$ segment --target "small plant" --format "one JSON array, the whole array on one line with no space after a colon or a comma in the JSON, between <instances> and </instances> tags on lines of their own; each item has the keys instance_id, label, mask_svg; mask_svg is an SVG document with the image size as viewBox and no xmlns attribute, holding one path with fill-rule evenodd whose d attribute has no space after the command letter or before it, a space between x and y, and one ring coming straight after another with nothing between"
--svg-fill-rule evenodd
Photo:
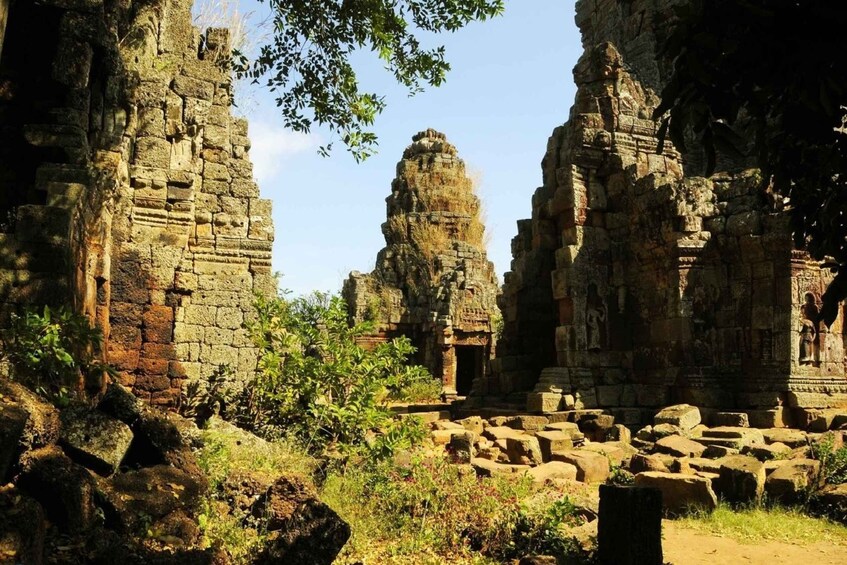
<instances>
[{"instance_id":1,"label":"small plant","mask_svg":"<svg viewBox=\"0 0 847 565\"><path fill-rule=\"evenodd\" d=\"M835 447L835 440L833 434L824 434L818 442L812 444L811 449L812 457L820 461L822 483L837 485L847 483L847 446Z\"/></svg>"},{"instance_id":2,"label":"small plant","mask_svg":"<svg viewBox=\"0 0 847 565\"><path fill-rule=\"evenodd\" d=\"M628 486L633 485L635 481L634 475L620 465L611 465L611 471L607 480L607 484L623 486Z\"/></svg>"},{"instance_id":3,"label":"small plant","mask_svg":"<svg viewBox=\"0 0 847 565\"><path fill-rule=\"evenodd\" d=\"M183 416L194 419L200 425L214 416L220 416L226 419L234 419L237 406L238 391L234 383L234 372L229 366L221 365L205 380L197 380L189 382L182 394L180 405L180 412Z\"/></svg>"},{"instance_id":4,"label":"small plant","mask_svg":"<svg viewBox=\"0 0 847 565\"><path fill-rule=\"evenodd\" d=\"M26 309L22 315L12 314L10 328L2 333L3 355L12 366L14 376L27 386L59 405L66 405L74 394L81 391L83 383L99 384L105 374L115 375L114 369L98 359L104 337L100 328L91 326L87 317L64 308L53 309L45 305L42 310Z\"/></svg>"}]
</instances>

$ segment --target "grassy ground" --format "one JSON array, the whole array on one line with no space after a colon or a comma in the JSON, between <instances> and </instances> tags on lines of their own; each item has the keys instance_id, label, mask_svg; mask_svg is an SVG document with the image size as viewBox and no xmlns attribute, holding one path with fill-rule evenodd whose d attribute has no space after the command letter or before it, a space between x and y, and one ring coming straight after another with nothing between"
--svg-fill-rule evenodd
<instances>
[{"instance_id":1,"label":"grassy ground","mask_svg":"<svg viewBox=\"0 0 847 565\"><path fill-rule=\"evenodd\" d=\"M714 535L728 537L743 543L757 543L769 540L774 540L802 544L825 542L847 544L847 527L824 519L810 517L802 513L797 509L777 507L734 510L722 504L712 514L698 513L675 521L681 526Z\"/></svg>"}]
</instances>

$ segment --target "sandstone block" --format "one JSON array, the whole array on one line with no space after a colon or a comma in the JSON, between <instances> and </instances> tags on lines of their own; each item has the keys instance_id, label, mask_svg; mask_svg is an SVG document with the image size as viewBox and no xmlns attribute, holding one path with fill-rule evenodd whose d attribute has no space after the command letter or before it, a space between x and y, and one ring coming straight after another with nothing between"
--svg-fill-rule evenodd
<instances>
[{"instance_id":1,"label":"sandstone block","mask_svg":"<svg viewBox=\"0 0 847 565\"><path fill-rule=\"evenodd\" d=\"M490 426L485 429L482 435L493 441L495 440L522 435L521 432L512 428L504 426Z\"/></svg>"},{"instance_id":2,"label":"sandstone block","mask_svg":"<svg viewBox=\"0 0 847 565\"><path fill-rule=\"evenodd\" d=\"M529 412L548 413L558 411L562 400L562 394L550 392L535 392L527 394L527 409Z\"/></svg>"},{"instance_id":3,"label":"sandstone block","mask_svg":"<svg viewBox=\"0 0 847 565\"><path fill-rule=\"evenodd\" d=\"M676 435L673 435L662 438L655 443L655 451L679 457L700 457L706 449L704 445L695 441Z\"/></svg>"},{"instance_id":4,"label":"sandstone block","mask_svg":"<svg viewBox=\"0 0 847 565\"><path fill-rule=\"evenodd\" d=\"M637 474L643 472L662 472L669 473L670 471L661 458L654 454L648 455L637 453L631 457L629 468L630 472Z\"/></svg>"},{"instance_id":5,"label":"sandstone block","mask_svg":"<svg viewBox=\"0 0 847 565\"><path fill-rule=\"evenodd\" d=\"M539 465L530 469L527 473L531 478L533 483L537 485L544 485L549 481L555 479L577 480L577 468L571 464L559 461L551 461Z\"/></svg>"},{"instance_id":6,"label":"sandstone block","mask_svg":"<svg viewBox=\"0 0 847 565\"><path fill-rule=\"evenodd\" d=\"M789 504L802 502L805 492L814 485L819 475L820 467L820 461L808 459L790 460L773 470L767 477L765 484L765 490L770 498Z\"/></svg>"},{"instance_id":7,"label":"sandstone block","mask_svg":"<svg viewBox=\"0 0 847 565\"><path fill-rule=\"evenodd\" d=\"M753 457L742 455L734 455L722 459L719 473L718 490L720 495L729 502L742 504L759 501L763 493L766 476L764 465Z\"/></svg>"},{"instance_id":8,"label":"sandstone block","mask_svg":"<svg viewBox=\"0 0 847 565\"><path fill-rule=\"evenodd\" d=\"M776 442L785 444L792 448L801 447L808 444L807 436L803 431L784 428L772 428L762 430L764 441L770 444Z\"/></svg>"},{"instance_id":9,"label":"sandstone block","mask_svg":"<svg viewBox=\"0 0 847 565\"><path fill-rule=\"evenodd\" d=\"M681 514L691 508L700 508L709 511L714 510L717 506L717 498L711 486L711 480L694 475L686 475L656 472L643 472L635 476L635 486L658 488L662 493L662 501L664 512L672 516Z\"/></svg>"},{"instance_id":10,"label":"sandstone block","mask_svg":"<svg viewBox=\"0 0 847 565\"><path fill-rule=\"evenodd\" d=\"M114 474L127 452L134 435L127 425L102 413L85 409L66 409L63 413L60 440L68 452L83 464L104 475Z\"/></svg>"},{"instance_id":11,"label":"sandstone block","mask_svg":"<svg viewBox=\"0 0 847 565\"><path fill-rule=\"evenodd\" d=\"M532 436L520 435L506 438L506 451L512 464L525 465L538 465L544 462L538 439Z\"/></svg>"},{"instance_id":12,"label":"sandstone block","mask_svg":"<svg viewBox=\"0 0 847 565\"><path fill-rule=\"evenodd\" d=\"M520 415L509 419L506 423L506 425L512 428L531 432L543 429L549 422L548 418L541 416Z\"/></svg>"},{"instance_id":13,"label":"sandstone block","mask_svg":"<svg viewBox=\"0 0 847 565\"><path fill-rule=\"evenodd\" d=\"M544 460L549 462L553 451L562 451L571 449L575 446L571 435L565 432L554 430L546 430L544 431L536 432L536 437L538 441Z\"/></svg>"},{"instance_id":14,"label":"sandstone block","mask_svg":"<svg viewBox=\"0 0 847 565\"><path fill-rule=\"evenodd\" d=\"M763 462L766 461L782 457L790 452L791 448L782 443L776 442L771 444L755 443L748 445L742 448L741 453L745 455L749 455Z\"/></svg>"},{"instance_id":15,"label":"sandstone block","mask_svg":"<svg viewBox=\"0 0 847 565\"><path fill-rule=\"evenodd\" d=\"M477 436L473 432L469 432L462 429L461 433L454 433L451 437L448 446L454 461L461 463L469 463L476 456L474 445Z\"/></svg>"},{"instance_id":16,"label":"sandstone block","mask_svg":"<svg viewBox=\"0 0 847 565\"><path fill-rule=\"evenodd\" d=\"M743 412L716 412L712 417L712 426L750 427L750 424L748 414Z\"/></svg>"},{"instance_id":17,"label":"sandstone block","mask_svg":"<svg viewBox=\"0 0 847 565\"><path fill-rule=\"evenodd\" d=\"M610 473L610 467L608 458L604 455L590 451L574 450L567 451L556 451L551 454L552 461L560 461L574 465L577 469L577 480L586 483L602 483L607 479Z\"/></svg>"},{"instance_id":18,"label":"sandstone block","mask_svg":"<svg viewBox=\"0 0 847 565\"><path fill-rule=\"evenodd\" d=\"M656 414L654 418L654 424L661 424L665 423L674 425L684 430L688 430L701 423L701 415L698 407L685 404L670 406L663 409Z\"/></svg>"}]
</instances>

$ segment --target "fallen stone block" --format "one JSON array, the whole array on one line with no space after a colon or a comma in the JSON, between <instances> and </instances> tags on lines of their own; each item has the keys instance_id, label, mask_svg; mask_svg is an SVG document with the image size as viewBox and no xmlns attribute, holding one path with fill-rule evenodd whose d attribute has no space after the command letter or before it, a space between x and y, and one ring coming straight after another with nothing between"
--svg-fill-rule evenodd
<instances>
[{"instance_id":1,"label":"fallen stone block","mask_svg":"<svg viewBox=\"0 0 847 565\"><path fill-rule=\"evenodd\" d=\"M329 507L318 499L317 494L298 477L280 477L256 503L254 507L254 516L267 518L268 540L263 551L258 556L258 563L307 563L317 565L329 565L333 563L351 535L350 526Z\"/></svg>"},{"instance_id":2,"label":"fallen stone block","mask_svg":"<svg viewBox=\"0 0 847 565\"><path fill-rule=\"evenodd\" d=\"M61 416L61 431L60 440L67 453L82 464L103 475L109 475L115 472L129 449L134 436L132 430L124 423L101 412L84 408L78 409L66 409Z\"/></svg>"},{"instance_id":3,"label":"fallen stone block","mask_svg":"<svg viewBox=\"0 0 847 565\"><path fill-rule=\"evenodd\" d=\"M562 394L550 392L532 392L527 395L527 411L538 413L550 413L558 411L562 403Z\"/></svg>"},{"instance_id":4,"label":"fallen stone block","mask_svg":"<svg viewBox=\"0 0 847 565\"><path fill-rule=\"evenodd\" d=\"M670 472L670 471L661 458L654 454L648 455L638 453L633 455L630 461L629 469L634 475L642 472Z\"/></svg>"},{"instance_id":5,"label":"fallen stone block","mask_svg":"<svg viewBox=\"0 0 847 565\"><path fill-rule=\"evenodd\" d=\"M766 476L764 465L755 458L743 455L735 455L726 457L720 461L721 465L719 472L718 490L721 497L731 503L738 504L744 504L759 501L764 491Z\"/></svg>"},{"instance_id":6,"label":"fallen stone block","mask_svg":"<svg viewBox=\"0 0 847 565\"><path fill-rule=\"evenodd\" d=\"M539 465L544 462L538 439L532 436L522 435L523 436L506 437L507 450L506 451L509 457L510 463L521 465Z\"/></svg>"},{"instance_id":7,"label":"fallen stone block","mask_svg":"<svg viewBox=\"0 0 847 565\"><path fill-rule=\"evenodd\" d=\"M475 455L475 450L474 445L476 438L475 434L464 430L452 435L448 445L449 450L452 457L455 462L468 464Z\"/></svg>"},{"instance_id":8,"label":"fallen stone block","mask_svg":"<svg viewBox=\"0 0 847 565\"><path fill-rule=\"evenodd\" d=\"M430 434L432 440L435 445L445 445L449 444L453 436L461 433L465 433L464 428L458 430L454 429L450 430L433 430Z\"/></svg>"},{"instance_id":9,"label":"fallen stone block","mask_svg":"<svg viewBox=\"0 0 847 565\"><path fill-rule=\"evenodd\" d=\"M134 424L141 414L141 407L140 402L136 396L129 390L121 385L113 382L108 385L106 391L97 406L98 410L115 418L130 426Z\"/></svg>"},{"instance_id":10,"label":"fallen stone block","mask_svg":"<svg viewBox=\"0 0 847 565\"><path fill-rule=\"evenodd\" d=\"M7 379L0 379L0 402L5 406L15 405L27 414L27 420L23 431L19 438L19 453L57 443L59 437L60 423L59 412L49 403L25 387Z\"/></svg>"},{"instance_id":11,"label":"fallen stone block","mask_svg":"<svg viewBox=\"0 0 847 565\"><path fill-rule=\"evenodd\" d=\"M709 429L702 434L702 439L713 438L740 440L742 445L748 445L752 443L765 443L764 436L761 430L753 428L724 426Z\"/></svg>"},{"instance_id":12,"label":"fallen stone block","mask_svg":"<svg viewBox=\"0 0 847 565\"><path fill-rule=\"evenodd\" d=\"M480 436L484 430L484 422L482 418L478 416L472 416L467 418L461 419L455 422L460 425L467 430L472 432Z\"/></svg>"},{"instance_id":13,"label":"fallen stone block","mask_svg":"<svg viewBox=\"0 0 847 565\"><path fill-rule=\"evenodd\" d=\"M701 423L701 415L698 407L685 404L680 404L667 407L658 412L654 417L654 424L661 424L665 423L677 426L683 430L688 430Z\"/></svg>"},{"instance_id":14,"label":"fallen stone block","mask_svg":"<svg viewBox=\"0 0 847 565\"><path fill-rule=\"evenodd\" d=\"M654 441L662 438L674 435L682 435L683 431L680 427L672 424L662 423L651 427L649 440Z\"/></svg>"},{"instance_id":15,"label":"fallen stone block","mask_svg":"<svg viewBox=\"0 0 847 565\"><path fill-rule=\"evenodd\" d=\"M41 504L49 520L61 531L73 533L87 530L94 523L95 515L94 494L97 490L94 480L86 469L75 463L57 446L49 446L25 453L21 459L21 472L18 476L17 486Z\"/></svg>"},{"instance_id":16,"label":"fallen stone block","mask_svg":"<svg viewBox=\"0 0 847 565\"><path fill-rule=\"evenodd\" d=\"M478 477L489 477L497 475L509 475L521 472L528 471L531 467L524 465L516 465L500 463L480 458L472 458L471 465Z\"/></svg>"},{"instance_id":17,"label":"fallen stone block","mask_svg":"<svg viewBox=\"0 0 847 565\"><path fill-rule=\"evenodd\" d=\"M784 428L761 429L765 442L769 444L774 443L782 443L792 448L801 447L808 445L807 434L799 430Z\"/></svg>"},{"instance_id":18,"label":"fallen stone block","mask_svg":"<svg viewBox=\"0 0 847 565\"><path fill-rule=\"evenodd\" d=\"M638 451L630 445L619 442L605 442L603 443L592 443L585 445L582 449L599 453L605 456L609 459L611 465L618 466L628 466L630 458Z\"/></svg>"},{"instance_id":19,"label":"fallen stone block","mask_svg":"<svg viewBox=\"0 0 847 565\"><path fill-rule=\"evenodd\" d=\"M635 486L658 488L662 493L663 508L666 514L673 516L681 514L692 508L697 508L712 511L717 507L717 497L712 489L710 479L693 475L686 475L656 472L643 472L635 476Z\"/></svg>"},{"instance_id":20,"label":"fallen stone block","mask_svg":"<svg viewBox=\"0 0 847 565\"><path fill-rule=\"evenodd\" d=\"M577 480L586 483L602 483L606 481L610 473L610 466L608 458L604 455L589 451L575 450L553 452L551 455L552 461L560 461L574 465L577 469Z\"/></svg>"},{"instance_id":21,"label":"fallen stone block","mask_svg":"<svg viewBox=\"0 0 847 565\"><path fill-rule=\"evenodd\" d=\"M542 455L545 461L550 461L552 451L562 451L574 448L574 443L570 434L556 430L544 430L536 433L536 437L540 447Z\"/></svg>"},{"instance_id":22,"label":"fallen stone block","mask_svg":"<svg viewBox=\"0 0 847 565\"><path fill-rule=\"evenodd\" d=\"M790 410L781 407L773 409L753 410L746 411L748 418L750 427L763 429L774 428L784 428L793 426L793 421Z\"/></svg>"},{"instance_id":23,"label":"fallen stone block","mask_svg":"<svg viewBox=\"0 0 847 565\"><path fill-rule=\"evenodd\" d=\"M545 426L549 423L549 419L544 416L520 415L508 419L505 425L513 429L531 432L544 429Z\"/></svg>"},{"instance_id":24,"label":"fallen stone block","mask_svg":"<svg viewBox=\"0 0 847 565\"><path fill-rule=\"evenodd\" d=\"M522 435L521 432L512 428L504 426L489 426L483 432L483 436L493 441L510 437L514 437L520 435Z\"/></svg>"},{"instance_id":25,"label":"fallen stone block","mask_svg":"<svg viewBox=\"0 0 847 565\"><path fill-rule=\"evenodd\" d=\"M632 440L632 435L629 428L621 424L616 424L608 430L604 441L619 441L626 444L630 444Z\"/></svg>"},{"instance_id":26,"label":"fallen stone block","mask_svg":"<svg viewBox=\"0 0 847 565\"><path fill-rule=\"evenodd\" d=\"M0 556L9 563L40 564L44 562L44 544L47 524L42 507L32 498L25 495L18 489L10 485L0 487Z\"/></svg>"},{"instance_id":27,"label":"fallen stone block","mask_svg":"<svg viewBox=\"0 0 847 565\"><path fill-rule=\"evenodd\" d=\"M750 427L750 421L747 413L743 412L715 412L711 418L711 425L716 426L745 427Z\"/></svg>"},{"instance_id":28,"label":"fallen stone block","mask_svg":"<svg viewBox=\"0 0 847 565\"><path fill-rule=\"evenodd\" d=\"M819 476L820 468L820 462L816 460L805 459L787 461L768 474L765 483L765 490L769 498L788 504L795 504L803 501L804 496L810 487L814 485Z\"/></svg>"},{"instance_id":29,"label":"fallen stone block","mask_svg":"<svg viewBox=\"0 0 847 565\"><path fill-rule=\"evenodd\" d=\"M705 450L702 455L702 457L712 459L719 459L731 455L735 455L740 453L741 450L720 445L707 445Z\"/></svg>"},{"instance_id":30,"label":"fallen stone block","mask_svg":"<svg viewBox=\"0 0 847 565\"><path fill-rule=\"evenodd\" d=\"M451 421L447 421L439 420L431 424L433 430L457 430L464 431L465 429L462 425Z\"/></svg>"},{"instance_id":31,"label":"fallen stone block","mask_svg":"<svg viewBox=\"0 0 847 565\"><path fill-rule=\"evenodd\" d=\"M17 462L20 451L24 432L29 416L25 410L16 404L10 404L0 405L0 483L4 483L10 474L12 468Z\"/></svg>"},{"instance_id":32,"label":"fallen stone block","mask_svg":"<svg viewBox=\"0 0 847 565\"><path fill-rule=\"evenodd\" d=\"M654 449L658 452L667 454L678 457L700 457L707 448L702 444L684 437L674 435L665 437L658 440L655 444Z\"/></svg>"},{"instance_id":33,"label":"fallen stone block","mask_svg":"<svg viewBox=\"0 0 847 565\"><path fill-rule=\"evenodd\" d=\"M704 472L708 473L719 474L721 464L719 460L715 460L706 458L688 458L687 462L691 468L698 472Z\"/></svg>"},{"instance_id":34,"label":"fallen stone block","mask_svg":"<svg viewBox=\"0 0 847 565\"><path fill-rule=\"evenodd\" d=\"M537 485L542 485L553 479L558 479L577 480L577 469L574 465L560 461L550 461L529 469L527 473L531 478L532 482Z\"/></svg>"},{"instance_id":35,"label":"fallen stone block","mask_svg":"<svg viewBox=\"0 0 847 565\"><path fill-rule=\"evenodd\" d=\"M787 445L779 442L776 442L771 444L755 443L742 448L741 453L745 455L749 455L763 462L784 457L792 450Z\"/></svg>"}]
</instances>

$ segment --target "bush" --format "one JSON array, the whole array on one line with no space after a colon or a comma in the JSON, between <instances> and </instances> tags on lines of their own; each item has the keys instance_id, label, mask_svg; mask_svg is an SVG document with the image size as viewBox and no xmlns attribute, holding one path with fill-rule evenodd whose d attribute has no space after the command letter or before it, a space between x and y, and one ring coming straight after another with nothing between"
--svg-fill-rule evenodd
<instances>
[{"instance_id":1,"label":"bush","mask_svg":"<svg viewBox=\"0 0 847 565\"><path fill-rule=\"evenodd\" d=\"M386 454L419 438L422 434L414 422L396 422L385 404L389 399L401 397L408 388L432 379L423 367L407 365L408 358L415 350L407 338L398 338L368 351L356 343L356 338L370 330L370 324L348 325L346 307L341 297L315 292L312 296L288 300L285 296L272 299L258 298L256 320L246 326L260 351L259 370L244 398L242 414L250 420L242 423L265 437L273 437L285 430L296 435L315 452L333 444L342 449L364 448L375 431L387 432L390 438L377 445L377 452Z\"/></svg>"},{"instance_id":2,"label":"bush","mask_svg":"<svg viewBox=\"0 0 847 565\"><path fill-rule=\"evenodd\" d=\"M812 457L820 461L821 467L821 477L825 483L835 485L847 483L847 446L835 447L835 439L833 435L828 433L823 435L818 442L812 444L811 449Z\"/></svg>"},{"instance_id":3,"label":"bush","mask_svg":"<svg viewBox=\"0 0 847 565\"><path fill-rule=\"evenodd\" d=\"M413 556L421 563L425 554L435 558L432 562L462 562L481 557L502 562L533 553L578 556L581 552L568 530L583 523L575 507L567 497L552 491L534 492L529 478L478 478L470 468L450 464L444 459L415 460L408 465L397 465L387 461L369 466L347 469L344 473L329 475L323 487L322 498L352 525L353 537L346 552L350 560L376 561L387 554ZM377 547L384 554L372 555Z\"/></svg>"},{"instance_id":4,"label":"bush","mask_svg":"<svg viewBox=\"0 0 847 565\"><path fill-rule=\"evenodd\" d=\"M22 315L12 314L10 328L2 332L3 356L11 364L15 378L60 406L67 404L75 393L81 392L83 383L99 386L105 373L114 375L114 369L98 359L104 338L100 328L92 327L87 317L64 308L54 310L45 305L42 310L26 309Z\"/></svg>"}]
</instances>

